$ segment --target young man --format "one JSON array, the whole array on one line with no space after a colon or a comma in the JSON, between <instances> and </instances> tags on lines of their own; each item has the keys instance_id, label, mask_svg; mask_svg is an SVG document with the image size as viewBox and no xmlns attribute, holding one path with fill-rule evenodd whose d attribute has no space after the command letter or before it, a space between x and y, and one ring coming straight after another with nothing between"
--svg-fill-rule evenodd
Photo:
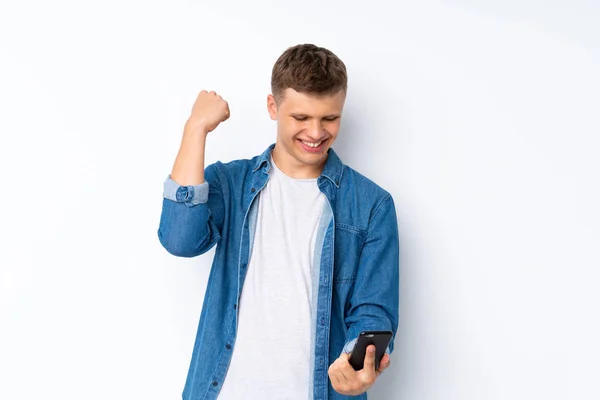
<instances>
[{"instance_id":1,"label":"young man","mask_svg":"<svg viewBox=\"0 0 600 400\"><path fill-rule=\"evenodd\" d=\"M272 73L272 92L266 100L270 119L277 121L277 140L263 154L250 159L204 166L206 136L230 116L228 105L216 92L200 92L185 127L181 146L171 173L165 182L163 206L158 235L161 243L174 256L189 257L200 255L217 245L208 283L192 358L183 394L185 400L214 399L336 399L349 398L366 399L366 392L389 363L393 340L377 371L375 364L374 347L369 345L363 370L355 371L349 363L349 355L360 332L370 330L391 330L395 335L398 323L399 257L398 229L394 203L390 194L343 163L331 147L338 134L347 88L346 68L342 61L327 49L307 44L288 48L275 63Z\"/></svg>"}]
</instances>

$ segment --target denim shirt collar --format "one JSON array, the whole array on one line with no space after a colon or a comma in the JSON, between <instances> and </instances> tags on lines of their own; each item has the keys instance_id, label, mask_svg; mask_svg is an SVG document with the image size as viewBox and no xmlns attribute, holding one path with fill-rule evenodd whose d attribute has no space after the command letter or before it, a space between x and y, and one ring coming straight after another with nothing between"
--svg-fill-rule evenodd
<instances>
[{"instance_id":1,"label":"denim shirt collar","mask_svg":"<svg viewBox=\"0 0 600 400\"><path fill-rule=\"evenodd\" d=\"M336 188L339 188L343 172L343 164L341 160L334 150L331 147L328 151L328 156L323 170L320 177L323 177L328 179L334 184ZM253 172L257 171L266 165L266 169L265 172L268 173L271 167L270 160L272 151L276 144L271 144L257 159Z\"/></svg>"}]
</instances>

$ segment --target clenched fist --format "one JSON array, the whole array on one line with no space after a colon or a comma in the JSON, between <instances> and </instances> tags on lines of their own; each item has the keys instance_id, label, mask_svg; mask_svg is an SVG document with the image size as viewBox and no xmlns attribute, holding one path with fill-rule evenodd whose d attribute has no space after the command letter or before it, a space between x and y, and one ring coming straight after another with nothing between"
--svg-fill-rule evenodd
<instances>
[{"instance_id":1,"label":"clenched fist","mask_svg":"<svg viewBox=\"0 0 600 400\"><path fill-rule=\"evenodd\" d=\"M221 122L225 121L229 118L230 114L228 103L219 95L213 91L207 92L206 90L202 90L199 94L193 106L191 114L186 124L188 129L201 131L207 134L215 129Z\"/></svg>"}]
</instances>

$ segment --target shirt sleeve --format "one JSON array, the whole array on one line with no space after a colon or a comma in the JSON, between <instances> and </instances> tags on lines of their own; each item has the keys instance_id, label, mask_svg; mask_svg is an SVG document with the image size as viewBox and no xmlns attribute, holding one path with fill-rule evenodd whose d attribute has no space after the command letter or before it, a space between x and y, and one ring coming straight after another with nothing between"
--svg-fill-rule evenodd
<instances>
[{"instance_id":1,"label":"shirt sleeve","mask_svg":"<svg viewBox=\"0 0 600 400\"><path fill-rule=\"evenodd\" d=\"M208 202L209 188L209 183L205 182L198 185L183 186L174 181L169 174L163 185L163 197L175 202L184 203L189 207Z\"/></svg>"},{"instance_id":2,"label":"shirt sleeve","mask_svg":"<svg viewBox=\"0 0 600 400\"><path fill-rule=\"evenodd\" d=\"M163 185L163 203L158 233L159 241L168 252L176 256L185 257L193 257L205 253L220 241L225 217L225 204L217 164L211 164L205 170L205 182L201 184L185 186L179 184L168 176Z\"/></svg>"},{"instance_id":3,"label":"shirt sleeve","mask_svg":"<svg viewBox=\"0 0 600 400\"><path fill-rule=\"evenodd\" d=\"M362 331L375 330L390 330L394 333L388 348L389 353L393 352L393 344L398 325L399 299L399 243L397 219L394 203L392 198L389 194L374 210L370 220L366 239L360 257L355 284L349 300L349 306L345 316L345 320L348 330L347 339L344 351L351 351L354 347L357 338Z\"/></svg>"}]
</instances>

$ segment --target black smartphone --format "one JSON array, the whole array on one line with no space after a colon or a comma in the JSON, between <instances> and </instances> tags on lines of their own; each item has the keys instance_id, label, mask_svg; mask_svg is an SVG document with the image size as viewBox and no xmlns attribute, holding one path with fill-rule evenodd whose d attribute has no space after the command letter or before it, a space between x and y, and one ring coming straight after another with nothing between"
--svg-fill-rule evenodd
<instances>
[{"instance_id":1,"label":"black smartphone","mask_svg":"<svg viewBox=\"0 0 600 400\"><path fill-rule=\"evenodd\" d=\"M367 347L372 344L376 346L375 357L375 366L377 371L379 369L379 365L392 338L392 331L362 331L359 336L350 357L349 362L356 371L363 369L366 352Z\"/></svg>"}]
</instances>

